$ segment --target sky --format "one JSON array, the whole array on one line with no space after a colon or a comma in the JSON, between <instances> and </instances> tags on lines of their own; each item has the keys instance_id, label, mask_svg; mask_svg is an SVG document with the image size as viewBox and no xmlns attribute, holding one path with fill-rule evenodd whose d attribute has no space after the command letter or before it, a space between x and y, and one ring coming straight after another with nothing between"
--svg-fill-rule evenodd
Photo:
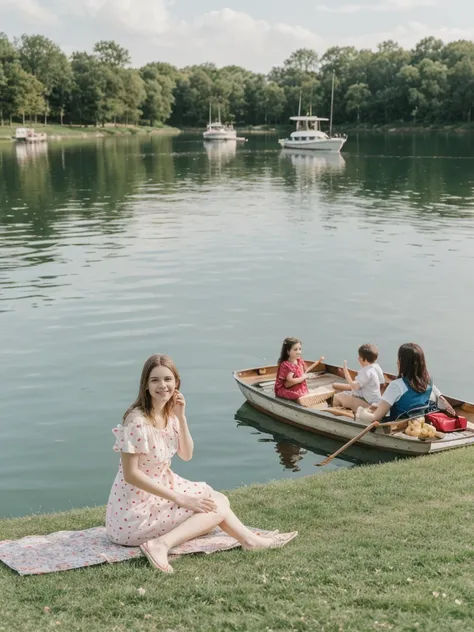
<instances>
[{"instance_id":1,"label":"sky","mask_svg":"<svg viewBox=\"0 0 474 632\"><path fill-rule=\"evenodd\" d=\"M236 64L257 72L268 72L274 65L279 65L295 50L302 47L315 49L321 54L330 46L354 45L358 48L374 48L380 42L391 38L407 48L413 47L420 39L432 35L446 42L458 39L474 39L474 3L466 0L317 0L32 0L0 0L0 29L10 37L35 33L45 35L57 43L68 55L75 50L91 51L96 41L114 39L130 51L134 67L153 61L166 61L179 67L211 61L218 66Z\"/></svg>"}]
</instances>

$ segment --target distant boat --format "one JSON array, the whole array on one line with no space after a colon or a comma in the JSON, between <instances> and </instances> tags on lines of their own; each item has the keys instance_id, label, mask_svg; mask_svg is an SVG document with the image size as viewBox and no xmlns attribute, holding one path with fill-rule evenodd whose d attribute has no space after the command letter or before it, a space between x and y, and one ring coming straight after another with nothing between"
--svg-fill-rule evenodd
<instances>
[{"instance_id":1,"label":"distant boat","mask_svg":"<svg viewBox=\"0 0 474 632\"><path fill-rule=\"evenodd\" d=\"M237 140L237 133L233 125L225 124L222 123L220 117L220 107L218 110L218 117L217 121L213 122L212 121L211 103L209 109L209 121L206 130L203 134L204 140L209 141L233 141Z\"/></svg>"},{"instance_id":2,"label":"distant boat","mask_svg":"<svg viewBox=\"0 0 474 632\"><path fill-rule=\"evenodd\" d=\"M320 121L327 121L330 119L313 116L294 116L289 119L296 122L296 131L290 134L290 138L283 139L279 139L279 143L284 148L291 149L317 150L332 151L339 152L346 141L348 137L344 136L331 137L320 129Z\"/></svg>"},{"instance_id":3,"label":"distant boat","mask_svg":"<svg viewBox=\"0 0 474 632\"><path fill-rule=\"evenodd\" d=\"M16 141L32 143L33 142L42 142L47 141L47 133L37 133L33 128L29 128L19 127L16 131L14 138Z\"/></svg>"},{"instance_id":4,"label":"distant boat","mask_svg":"<svg viewBox=\"0 0 474 632\"><path fill-rule=\"evenodd\" d=\"M334 100L335 74L333 71L332 81L331 100L331 114L330 119L312 116L312 105L310 104L310 116L301 116L301 91L300 94L298 116L290 117L290 120L296 121L296 131L291 134L289 139L280 139L279 142L282 147L290 149L318 150L339 152L347 139L346 135L332 136L332 127ZM330 121L329 128L329 135L321 130L320 121Z\"/></svg>"}]
</instances>

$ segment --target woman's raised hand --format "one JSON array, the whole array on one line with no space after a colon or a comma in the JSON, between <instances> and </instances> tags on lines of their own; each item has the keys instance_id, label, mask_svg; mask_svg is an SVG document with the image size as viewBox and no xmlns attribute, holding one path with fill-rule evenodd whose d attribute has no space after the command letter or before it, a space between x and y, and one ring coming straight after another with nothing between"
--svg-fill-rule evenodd
<instances>
[{"instance_id":1,"label":"woman's raised hand","mask_svg":"<svg viewBox=\"0 0 474 632\"><path fill-rule=\"evenodd\" d=\"M215 502L210 498L200 498L196 497L188 496L184 494L179 494L176 500L176 502L179 506L194 512L195 513L209 513L217 511L217 506Z\"/></svg>"},{"instance_id":2,"label":"woman's raised hand","mask_svg":"<svg viewBox=\"0 0 474 632\"><path fill-rule=\"evenodd\" d=\"M174 407L174 413L177 417L181 419L185 417L185 412L186 402L184 397L183 394L178 391L176 391Z\"/></svg>"}]
</instances>

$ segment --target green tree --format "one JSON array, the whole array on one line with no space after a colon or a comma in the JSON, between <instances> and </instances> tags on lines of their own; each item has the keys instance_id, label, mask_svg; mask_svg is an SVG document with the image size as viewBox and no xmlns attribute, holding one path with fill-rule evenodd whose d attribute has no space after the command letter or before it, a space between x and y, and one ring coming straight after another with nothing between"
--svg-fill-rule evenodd
<instances>
[{"instance_id":1,"label":"green tree","mask_svg":"<svg viewBox=\"0 0 474 632\"><path fill-rule=\"evenodd\" d=\"M293 52L287 60L285 60L284 65L285 69L297 70L306 73L317 72L319 64L319 58L317 52L311 49L302 48Z\"/></svg>"},{"instance_id":2,"label":"green tree","mask_svg":"<svg viewBox=\"0 0 474 632\"><path fill-rule=\"evenodd\" d=\"M105 65L115 68L124 68L130 65L131 61L129 51L121 46L113 40L107 41L102 40L95 44L93 51L98 60Z\"/></svg>"},{"instance_id":3,"label":"green tree","mask_svg":"<svg viewBox=\"0 0 474 632\"><path fill-rule=\"evenodd\" d=\"M97 124L103 117L102 109L104 100L104 91L103 70L102 66L95 56L82 52L74 52L71 58L71 63L74 79L70 111L71 118L82 124Z\"/></svg>"},{"instance_id":4,"label":"green tree","mask_svg":"<svg viewBox=\"0 0 474 632\"><path fill-rule=\"evenodd\" d=\"M361 110L366 113L369 109L371 104L372 95L367 85L363 83L359 83L351 85L347 91L345 99L346 103L346 109L348 113L356 112L356 118L358 125L360 122L360 114Z\"/></svg>"},{"instance_id":5,"label":"green tree","mask_svg":"<svg viewBox=\"0 0 474 632\"><path fill-rule=\"evenodd\" d=\"M124 109L123 114L126 124L133 123L138 124L142 115L142 106L144 103L147 95L145 87L145 83L141 76L139 71L132 69L122 69L122 81L124 89L123 100Z\"/></svg>"},{"instance_id":6,"label":"green tree","mask_svg":"<svg viewBox=\"0 0 474 632\"><path fill-rule=\"evenodd\" d=\"M14 114L21 116L23 124L25 124L26 116L34 117L36 122L38 115L44 113L46 109L46 102L44 97L45 91L44 85L34 76L26 72L20 67L16 69L15 79L14 108Z\"/></svg>"},{"instance_id":7,"label":"green tree","mask_svg":"<svg viewBox=\"0 0 474 632\"><path fill-rule=\"evenodd\" d=\"M71 96L73 84L73 78L71 66L66 56L56 44L42 35L23 35L16 41L21 65L24 70L34 76L44 85L45 95L48 105L48 110L59 116L62 124L62 115Z\"/></svg>"},{"instance_id":8,"label":"green tree","mask_svg":"<svg viewBox=\"0 0 474 632\"><path fill-rule=\"evenodd\" d=\"M143 86L145 95L142 106L143 118L148 122L150 126L163 123L169 118L175 98L173 92L176 86L174 77L176 73L172 71L172 67L164 68L162 64L156 63L150 63L140 69L140 74L143 81Z\"/></svg>"}]
</instances>

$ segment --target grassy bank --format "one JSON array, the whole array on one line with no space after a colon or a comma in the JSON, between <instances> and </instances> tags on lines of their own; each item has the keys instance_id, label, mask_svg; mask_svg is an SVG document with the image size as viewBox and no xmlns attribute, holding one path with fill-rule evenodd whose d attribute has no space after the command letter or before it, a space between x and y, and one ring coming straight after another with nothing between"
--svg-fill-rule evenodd
<instances>
[{"instance_id":1,"label":"grassy bank","mask_svg":"<svg viewBox=\"0 0 474 632\"><path fill-rule=\"evenodd\" d=\"M236 550L205 557L187 556L175 562L176 573L170 577L154 571L144 559L23 579L1 565L0 570L0 630L19 631L67 630L72 631L165 631L169 632L272 631L350 632L385 631L465 632L474 629L474 597L472 523L474 492L474 456L470 448L436 456L336 472L331 474L238 489L230 494L233 506L247 523L264 528L299 529L300 536L284 550L252 554ZM0 539L94 526L103 522L104 509L74 510L68 513L0 521Z\"/></svg>"},{"instance_id":2,"label":"grassy bank","mask_svg":"<svg viewBox=\"0 0 474 632\"><path fill-rule=\"evenodd\" d=\"M166 126L158 127L136 126L114 126L108 125L104 127L89 127L61 125L49 125L45 126L40 124L27 123L26 127L33 127L38 133L47 133L49 140L74 139L129 135L160 134L177 134L181 132L177 128ZM0 141L11 141L18 127L22 127L22 125L16 124L11 127L7 126L0 127Z\"/></svg>"}]
</instances>

